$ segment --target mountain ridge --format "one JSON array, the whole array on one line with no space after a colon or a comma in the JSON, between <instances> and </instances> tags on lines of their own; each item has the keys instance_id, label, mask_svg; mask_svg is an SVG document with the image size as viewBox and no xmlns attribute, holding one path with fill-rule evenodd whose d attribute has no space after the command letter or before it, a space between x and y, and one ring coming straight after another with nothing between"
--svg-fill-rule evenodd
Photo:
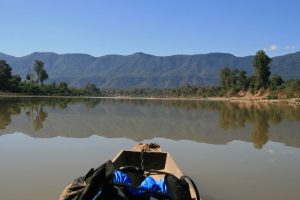
<instances>
[{"instance_id":1,"label":"mountain ridge","mask_svg":"<svg viewBox=\"0 0 300 200\"><path fill-rule=\"evenodd\" d=\"M253 73L252 61L253 56L247 56L239 57L229 53L221 53L217 52L213 53L188 55L181 54L165 56L158 56L140 52L128 55L122 55L112 54L96 57L88 54L74 53L59 54L51 52L34 52L28 55L20 57L11 56L0 52L0 59L6 60L11 66L13 70L13 74L19 74L23 78L29 73L33 73L33 67L34 61L38 59L45 62L45 67L50 77L49 82L57 82L64 81L73 86L82 87L89 83L93 83L102 88L122 88L145 87L155 87L159 88L172 87L177 87L184 84L197 85L217 85L219 82L219 73L221 69L225 67L236 68L247 71L248 75ZM285 79L300 79L300 52L293 53L280 56L272 57L271 69L272 73L280 75Z\"/></svg>"}]
</instances>

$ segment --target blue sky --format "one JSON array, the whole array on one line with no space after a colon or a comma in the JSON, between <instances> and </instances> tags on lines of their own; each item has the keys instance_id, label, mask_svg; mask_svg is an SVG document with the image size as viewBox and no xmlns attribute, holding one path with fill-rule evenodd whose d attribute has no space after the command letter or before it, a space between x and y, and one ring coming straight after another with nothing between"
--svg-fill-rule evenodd
<instances>
[{"instance_id":1,"label":"blue sky","mask_svg":"<svg viewBox=\"0 0 300 200\"><path fill-rule=\"evenodd\" d=\"M197 54L215 52L222 52L231 53L238 56L245 56L253 54L258 50L265 49L270 56L275 56L300 51L300 0L294 0L104 0L0 0L0 23L1 27L0 40L0 52L16 56L23 56L35 52L78 53L85 53L97 56L109 54L121 54L126 55L138 52L143 52L156 55L189 54Z\"/></svg>"}]
</instances>

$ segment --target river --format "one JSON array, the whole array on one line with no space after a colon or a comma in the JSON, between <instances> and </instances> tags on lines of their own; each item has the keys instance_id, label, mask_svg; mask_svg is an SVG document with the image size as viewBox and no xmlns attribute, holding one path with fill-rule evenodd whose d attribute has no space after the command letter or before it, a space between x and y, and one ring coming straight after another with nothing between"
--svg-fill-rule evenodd
<instances>
[{"instance_id":1,"label":"river","mask_svg":"<svg viewBox=\"0 0 300 200\"><path fill-rule=\"evenodd\" d=\"M193 178L197 185L203 200L280 200L284 199L299 200L300 193L300 106L239 103L208 101L140 100L48 98L0 98L0 200L52 200L57 199L64 187L73 179L86 173L90 168L97 167L113 157L122 149L128 149L135 144L141 142L154 142L160 144L165 151L170 152L177 163L185 174Z\"/></svg>"}]
</instances>

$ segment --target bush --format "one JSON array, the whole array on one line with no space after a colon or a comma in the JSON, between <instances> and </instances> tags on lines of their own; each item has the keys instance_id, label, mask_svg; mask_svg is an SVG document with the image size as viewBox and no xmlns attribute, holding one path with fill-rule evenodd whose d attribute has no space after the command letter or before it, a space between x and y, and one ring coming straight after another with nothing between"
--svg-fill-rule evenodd
<instances>
[{"instance_id":1,"label":"bush","mask_svg":"<svg viewBox=\"0 0 300 200\"><path fill-rule=\"evenodd\" d=\"M284 82L281 77L282 76L276 75L275 75L271 77L269 88L272 90L274 90L279 89L279 88Z\"/></svg>"}]
</instances>

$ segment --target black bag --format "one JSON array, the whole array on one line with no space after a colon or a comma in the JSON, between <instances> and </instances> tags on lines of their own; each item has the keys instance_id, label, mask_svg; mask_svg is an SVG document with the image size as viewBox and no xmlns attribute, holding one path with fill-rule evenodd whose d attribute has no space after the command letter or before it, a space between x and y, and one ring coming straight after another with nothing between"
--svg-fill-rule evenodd
<instances>
[{"instance_id":1,"label":"black bag","mask_svg":"<svg viewBox=\"0 0 300 200\"><path fill-rule=\"evenodd\" d=\"M105 163L96 169L97 170L91 169L84 177L80 177L76 179L66 187L60 196L59 200L91 200L96 196L99 191L103 191L104 192L100 195L105 195L109 190L102 187L110 185L112 184L107 184L108 182L112 180L110 176L112 176L113 173L112 173L115 168L111 161L107 161L109 162Z\"/></svg>"},{"instance_id":2,"label":"black bag","mask_svg":"<svg viewBox=\"0 0 300 200\"><path fill-rule=\"evenodd\" d=\"M175 176L171 174L167 174L165 177L165 181L168 189L171 200L192 200L189 188L189 184L183 179L179 179Z\"/></svg>"}]
</instances>

